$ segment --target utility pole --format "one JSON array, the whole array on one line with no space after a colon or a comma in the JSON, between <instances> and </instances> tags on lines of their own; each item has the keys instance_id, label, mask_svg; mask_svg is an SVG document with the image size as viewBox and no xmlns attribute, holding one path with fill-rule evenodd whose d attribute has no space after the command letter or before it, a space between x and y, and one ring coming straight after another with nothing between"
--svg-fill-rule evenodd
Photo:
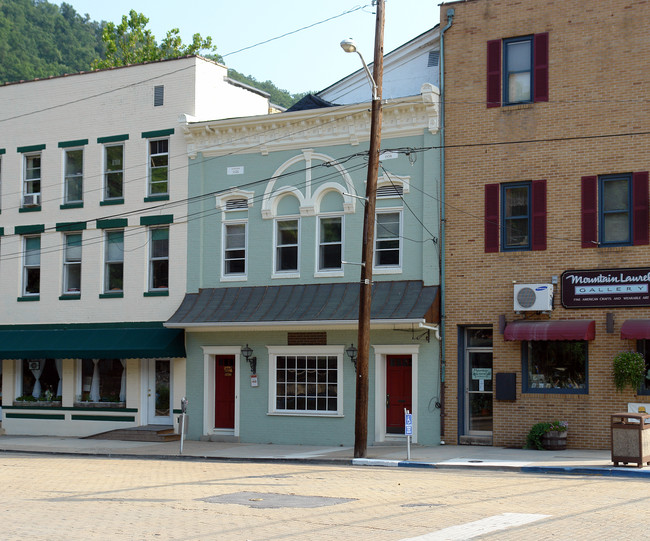
<instances>
[{"instance_id":1,"label":"utility pole","mask_svg":"<svg viewBox=\"0 0 650 541\"><path fill-rule=\"evenodd\" d=\"M371 114L370 141L367 177L362 249L358 333L358 345L355 416L355 437L354 458L365 458L367 453L368 425L368 412L370 328L373 258L375 237L375 219L376 191L381 140L382 107L381 103L382 95L384 20L384 0L376 0L376 20L373 71L373 94Z\"/></svg>"}]
</instances>

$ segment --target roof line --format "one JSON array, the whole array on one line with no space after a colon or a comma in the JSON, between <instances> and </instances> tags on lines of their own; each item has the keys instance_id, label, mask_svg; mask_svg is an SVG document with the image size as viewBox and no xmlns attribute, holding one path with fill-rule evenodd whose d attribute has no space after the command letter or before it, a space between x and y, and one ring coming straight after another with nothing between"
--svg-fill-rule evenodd
<instances>
[{"instance_id":1,"label":"roof line","mask_svg":"<svg viewBox=\"0 0 650 541\"><path fill-rule=\"evenodd\" d=\"M194 323L173 323L165 322L164 326L170 328L182 328L186 329L193 328L214 328L225 327L229 329L240 327L260 326L269 327L304 326L324 326L345 325L356 326L359 320L313 320L307 321L303 320L291 321L257 321L235 322L216 322ZM413 319L371 319L371 324L379 325L384 324L405 324L424 323L427 321L423 318L415 318Z\"/></svg>"}]
</instances>

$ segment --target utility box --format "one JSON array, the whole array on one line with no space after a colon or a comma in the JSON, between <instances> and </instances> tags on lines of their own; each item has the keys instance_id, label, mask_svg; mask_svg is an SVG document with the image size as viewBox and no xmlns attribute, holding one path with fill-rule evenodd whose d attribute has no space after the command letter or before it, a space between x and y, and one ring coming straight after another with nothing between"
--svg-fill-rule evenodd
<instances>
[{"instance_id":1,"label":"utility box","mask_svg":"<svg viewBox=\"0 0 650 541\"><path fill-rule=\"evenodd\" d=\"M638 413L623 413L611 414L611 445L612 461L616 467L622 462L625 466L629 463L636 463L639 468L643 467L646 464L650 465L650 414Z\"/></svg>"}]
</instances>

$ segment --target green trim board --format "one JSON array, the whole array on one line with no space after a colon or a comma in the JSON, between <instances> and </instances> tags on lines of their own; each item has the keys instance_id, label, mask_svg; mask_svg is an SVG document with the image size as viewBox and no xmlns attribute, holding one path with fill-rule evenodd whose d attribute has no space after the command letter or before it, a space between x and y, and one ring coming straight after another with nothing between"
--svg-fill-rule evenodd
<instances>
[{"instance_id":1,"label":"green trim board","mask_svg":"<svg viewBox=\"0 0 650 541\"><path fill-rule=\"evenodd\" d=\"M1 155L6 153L6 149L2 148L0 148L0 155Z\"/></svg>"},{"instance_id":2,"label":"green trim board","mask_svg":"<svg viewBox=\"0 0 650 541\"><path fill-rule=\"evenodd\" d=\"M95 222L98 229L105 229L122 228L128 226L128 218L116 218L112 219L99 219Z\"/></svg>"},{"instance_id":3,"label":"green trim board","mask_svg":"<svg viewBox=\"0 0 650 541\"><path fill-rule=\"evenodd\" d=\"M160 225L169 224L173 223L173 215L156 215L154 216L142 216L140 219L140 225L143 226Z\"/></svg>"},{"instance_id":4,"label":"green trim board","mask_svg":"<svg viewBox=\"0 0 650 541\"><path fill-rule=\"evenodd\" d=\"M120 199L115 199L103 200L99 202L100 206L118 205L123 204L125 202L124 198L118 198Z\"/></svg>"},{"instance_id":5,"label":"green trim board","mask_svg":"<svg viewBox=\"0 0 650 541\"><path fill-rule=\"evenodd\" d=\"M43 233L45 229L45 224L33 224L35 225L30 225L14 226L14 232L16 235L35 234Z\"/></svg>"},{"instance_id":6,"label":"green trim board","mask_svg":"<svg viewBox=\"0 0 650 541\"><path fill-rule=\"evenodd\" d=\"M145 297L156 297L169 296L169 291L167 290L163 290L165 291L152 291L144 292L143 295Z\"/></svg>"},{"instance_id":7,"label":"green trim board","mask_svg":"<svg viewBox=\"0 0 650 541\"><path fill-rule=\"evenodd\" d=\"M73 147L84 146L88 144L88 139L78 139L80 140L75 140L59 142L58 145L59 148L68 148Z\"/></svg>"},{"instance_id":8,"label":"green trim board","mask_svg":"<svg viewBox=\"0 0 650 541\"><path fill-rule=\"evenodd\" d=\"M157 130L152 131L142 132L141 137L144 138L148 138L163 137L168 136L174 134L174 128L169 129Z\"/></svg>"},{"instance_id":9,"label":"green trim board","mask_svg":"<svg viewBox=\"0 0 650 541\"><path fill-rule=\"evenodd\" d=\"M26 153L40 151L45 149L46 148L46 144L36 144L38 145L33 145L17 147L17 152L20 153Z\"/></svg>"},{"instance_id":10,"label":"green trim board","mask_svg":"<svg viewBox=\"0 0 650 541\"><path fill-rule=\"evenodd\" d=\"M108 136L102 137L98 137L97 139L97 143L108 143L119 142L124 141L129 139L129 135L127 134L124 134L120 135Z\"/></svg>"},{"instance_id":11,"label":"green trim board","mask_svg":"<svg viewBox=\"0 0 650 541\"><path fill-rule=\"evenodd\" d=\"M160 321L145 321L141 322L130 322L126 323L122 322L90 323L36 324L0 325L0 331L13 330L11 331L32 330L79 330L114 329L165 329L164 322Z\"/></svg>"},{"instance_id":12,"label":"green trim board","mask_svg":"<svg viewBox=\"0 0 650 541\"><path fill-rule=\"evenodd\" d=\"M68 203L62 204L60 205L60 209L68 209L83 208L84 205L83 202L77 202L75 203Z\"/></svg>"},{"instance_id":13,"label":"green trim board","mask_svg":"<svg viewBox=\"0 0 650 541\"><path fill-rule=\"evenodd\" d=\"M4 234L4 227L0 227L0 236L3 236Z\"/></svg>"},{"instance_id":14,"label":"green trim board","mask_svg":"<svg viewBox=\"0 0 650 541\"><path fill-rule=\"evenodd\" d=\"M33 406L11 405L9 406L3 406L3 410L34 410L63 411L90 412L88 411L97 412L105 412L128 413L137 413L139 408L121 408L99 407L88 407L82 406L72 407L50 406Z\"/></svg>"},{"instance_id":15,"label":"green trim board","mask_svg":"<svg viewBox=\"0 0 650 541\"><path fill-rule=\"evenodd\" d=\"M86 230L87 226L87 222L79 221L81 222L61 222L56 224L56 231L63 232L72 231L79 231Z\"/></svg>"},{"instance_id":16,"label":"green trim board","mask_svg":"<svg viewBox=\"0 0 650 541\"><path fill-rule=\"evenodd\" d=\"M79 300L81 299L81 295L80 293L78 294L64 294L60 296L59 295L59 300Z\"/></svg>"},{"instance_id":17,"label":"green trim board","mask_svg":"<svg viewBox=\"0 0 650 541\"><path fill-rule=\"evenodd\" d=\"M22 207L18 209L19 213L36 212L40 212L42 209L40 205L36 206L30 207Z\"/></svg>"},{"instance_id":18,"label":"green trim board","mask_svg":"<svg viewBox=\"0 0 650 541\"><path fill-rule=\"evenodd\" d=\"M171 197L167 194L163 195L156 195L148 196L144 198L144 202L151 202L168 201Z\"/></svg>"},{"instance_id":19,"label":"green trim board","mask_svg":"<svg viewBox=\"0 0 650 541\"><path fill-rule=\"evenodd\" d=\"M17 298L17 302L26 302L39 301L40 299L40 295L34 295L30 296L22 296Z\"/></svg>"},{"instance_id":20,"label":"green trim board","mask_svg":"<svg viewBox=\"0 0 650 541\"><path fill-rule=\"evenodd\" d=\"M100 421L125 422L135 422L135 416L113 416L109 415L105 416L93 415L71 414L71 420Z\"/></svg>"},{"instance_id":21,"label":"green trim board","mask_svg":"<svg viewBox=\"0 0 650 541\"><path fill-rule=\"evenodd\" d=\"M50 415L44 414L15 413L14 413L6 413L6 418L27 419L52 420L65 420L65 414L54 414Z\"/></svg>"},{"instance_id":22,"label":"green trim board","mask_svg":"<svg viewBox=\"0 0 650 541\"><path fill-rule=\"evenodd\" d=\"M110 292L99 294L99 298L101 299L116 298L123 298L125 294L121 291L119 292Z\"/></svg>"}]
</instances>

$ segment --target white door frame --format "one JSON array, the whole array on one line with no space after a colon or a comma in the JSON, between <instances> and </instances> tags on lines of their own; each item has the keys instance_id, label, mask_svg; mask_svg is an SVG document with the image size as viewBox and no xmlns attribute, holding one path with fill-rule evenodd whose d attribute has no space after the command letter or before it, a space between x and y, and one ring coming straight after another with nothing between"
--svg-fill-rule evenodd
<instances>
[{"instance_id":1,"label":"white door frame","mask_svg":"<svg viewBox=\"0 0 650 541\"><path fill-rule=\"evenodd\" d=\"M241 346L203 346L202 349L204 354L203 371L204 380L203 397L203 435L230 435L239 437L240 405L241 365ZM214 412L215 404L215 384L216 368L215 355L232 355L235 359L235 416L234 429L214 429L215 420Z\"/></svg>"},{"instance_id":2,"label":"white door frame","mask_svg":"<svg viewBox=\"0 0 650 541\"><path fill-rule=\"evenodd\" d=\"M156 424L168 424L173 425L173 386L174 382L173 373L173 360L170 358L149 358L147 359L141 359L142 402L142 410L141 425ZM150 385L151 379L155 373L155 361L165 361L169 362L170 372L170 412L169 417L155 417L155 398L150 393L151 387Z\"/></svg>"},{"instance_id":3,"label":"white door frame","mask_svg":"<svg viewBox=\"0 0 650 541\"><path fill-rule=\"evenodd\" d=\"M389 355L410 355L412 360L412 413L413 429L412 442L417 444L418 438L418 369L419 345L373 345L375 353L375 442L385 442L387 438L386 427L386 357ZM390 438L400 438L400 436L391 434Z\"/></svg>"}]
</instances>

